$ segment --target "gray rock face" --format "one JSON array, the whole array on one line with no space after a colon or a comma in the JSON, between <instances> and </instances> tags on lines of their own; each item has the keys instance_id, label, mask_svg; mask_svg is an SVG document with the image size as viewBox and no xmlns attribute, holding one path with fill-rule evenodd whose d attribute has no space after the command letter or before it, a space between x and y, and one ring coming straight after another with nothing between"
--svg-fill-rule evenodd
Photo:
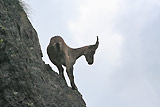
<instances>
[{"instance_id":1,"label":"gray rock face","mask_svg":"<svg viewBox=\"0 0 160 107\"><path fill-rule=\"evenodd\" d=\"M26 14L23 9L19 4L19 0L0 0L0 107L85 107L86 105L81 95L78 91L72 90L60 76L50 68L50 66L42 61L42 54L39 43L38 37L36 32L29 21Z\"/></svg>"}]
</instances>

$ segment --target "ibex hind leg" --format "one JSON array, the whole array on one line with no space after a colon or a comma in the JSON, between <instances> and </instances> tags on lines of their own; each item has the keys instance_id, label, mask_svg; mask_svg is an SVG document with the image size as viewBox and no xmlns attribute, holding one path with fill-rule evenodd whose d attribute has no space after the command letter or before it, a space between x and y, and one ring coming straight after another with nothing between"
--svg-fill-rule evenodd
<instances>
[{"instance_id":1,"label":"ibex hind leg","mask_svg":"<svg viewBox=\"0 0 160 107\"><path fill-rule=\"evenodd\" d=\"M58 51L60 51L60 43L56 43L55 45Z\"/></svg>"}]
</instances>

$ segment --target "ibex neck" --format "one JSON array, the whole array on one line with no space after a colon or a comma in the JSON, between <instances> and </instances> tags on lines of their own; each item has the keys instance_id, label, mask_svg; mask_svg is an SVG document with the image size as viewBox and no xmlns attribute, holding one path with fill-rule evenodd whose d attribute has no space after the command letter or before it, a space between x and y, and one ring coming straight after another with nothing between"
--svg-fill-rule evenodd
<instances>
[{"instance_id":1,"label":"ibex neck","mask_svg":"<svg viewBox=\"0 0 160 107\"><path fill-rule=\"evenodd\" d=\"M76 58L77 59L83 55L84 55L85 49L86 51L87 46L84 46L84 47L73 49L72 53L75 59Z\"/></svg>"}]
</instances>

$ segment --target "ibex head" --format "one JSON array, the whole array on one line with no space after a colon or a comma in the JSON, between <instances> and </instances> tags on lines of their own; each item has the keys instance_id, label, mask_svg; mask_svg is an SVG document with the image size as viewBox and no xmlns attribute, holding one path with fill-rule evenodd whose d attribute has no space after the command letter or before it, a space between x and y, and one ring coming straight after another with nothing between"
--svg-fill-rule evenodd
<instances>
[{"instance_id":1,"label":"ibex head","mask_svg":"<svg viewBox=\"0 0 160 107\"><path fill-rule=\"evenodd\" d=\"M94 61L94 56L95 52L98 47L99 43L99 39L97 35L97 40L95 45L92 45L88 46L87 50L86 50L84 55L86 59L86 60L90 66L91 65L92 65Z\"/></svg>"}]
</instances>

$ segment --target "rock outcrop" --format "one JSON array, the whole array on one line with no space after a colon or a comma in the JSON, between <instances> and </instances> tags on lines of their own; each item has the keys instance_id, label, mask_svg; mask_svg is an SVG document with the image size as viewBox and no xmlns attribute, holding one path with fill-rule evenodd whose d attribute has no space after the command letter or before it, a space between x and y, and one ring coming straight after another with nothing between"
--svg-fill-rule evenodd
<instances>
[{"instance_id":1,"label":"rock outcrop","mask_svg":"<svg viewBox=\"0 0 160 107\"><path fill-rule=\"evenodd\" d=\"M81 95L78 91L73 90L67 86L66 82L55 72L51 69L49 65L44 63L42 59L42 55L37 34L35 30L32 26L18 0L0 0L0 107L85 107L86 105Z\"/></svg>"}]
</instances>

